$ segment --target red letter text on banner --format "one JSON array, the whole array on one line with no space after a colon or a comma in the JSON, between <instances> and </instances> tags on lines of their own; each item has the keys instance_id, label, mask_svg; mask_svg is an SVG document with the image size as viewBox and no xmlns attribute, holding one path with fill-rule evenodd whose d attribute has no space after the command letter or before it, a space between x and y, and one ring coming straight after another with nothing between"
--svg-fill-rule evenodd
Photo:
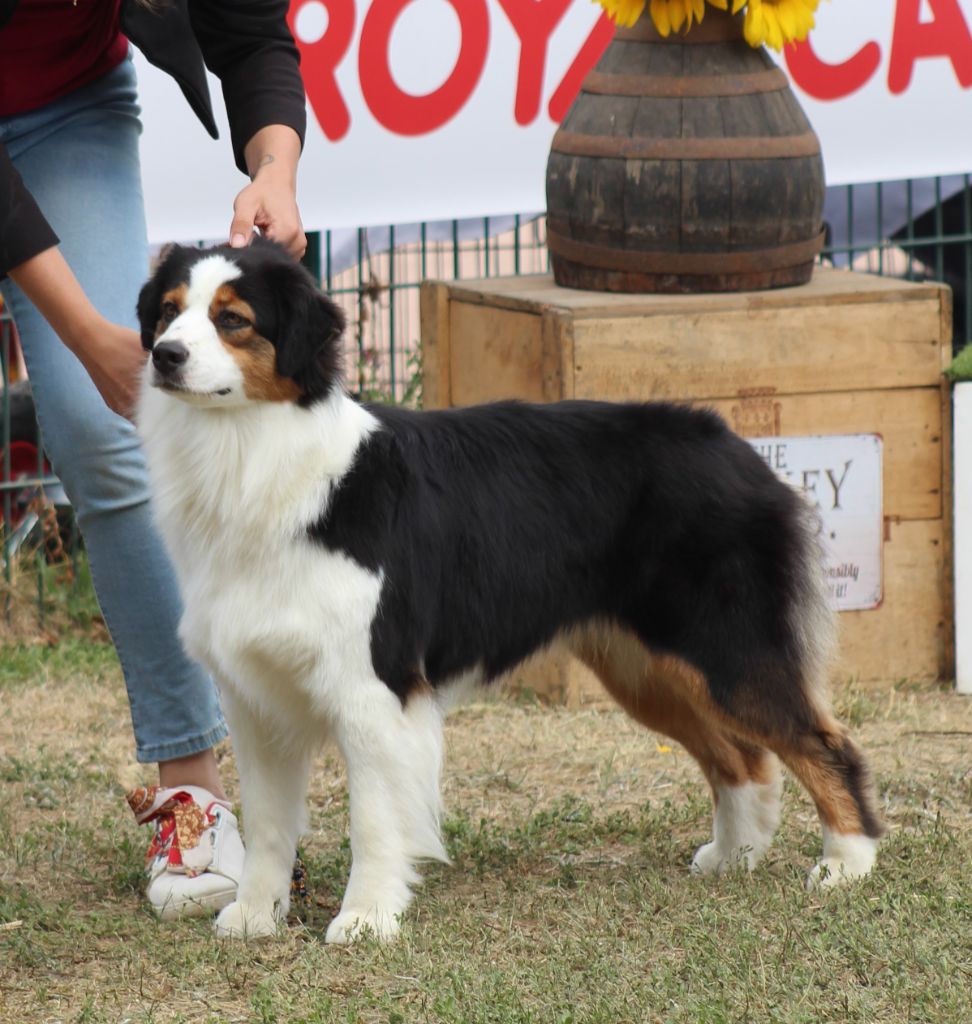
<instances>
[{"instance_id":1,"label":"red letter text on banner","mask_svg":"<svg viewBox=\"0 0 972 1024\"><path fill-rule=\"evenodd\" d=\"M446 81L430 94L417 96L404 92L394 81L389 64L389 45L395 22L412 0L374 0L363 23L359 49L359 74L363 97L374 117L389 131L408 136L429 133L445 124L462 108L477 85L487 57L489 38L489 19L485 0L447 0L459 19L461 34L460 50L455 66Z\"/></svg>"},{"instance_id":2,"label":"red letter text on banner","mask_svg":"<svg viewBox=\"0 0 972 1024\"><path fill-rule=\"evenodd\" d=\"M904 92L909 87L916 59L945 56L950 60L961 88L972 87L972 37L957 0L926 0L933 14L933 21L920 23L921 0L898 0L894 26L888 76L888 89L895 94Z\"/></svg>"},{"instance_id":3,"label":"red letter text on banner","mask_svg":"<svg viewBox=\"0 0 972 1024\"><path fill-rule=\"evenodd\" d=\"M528 125L534 121L540 109L547 45L550 37L573 0L498 0L517 34L520 44L520 54L515 105L515 119L519 125Z\"/></svg>"},{"instance_id":4,"label":"red letter text on banner","mask_svg":"<svg viewBox=\"0 0 972 1024\"><path fill-rule=\"evenodd\" d=\"M881 50L877 43L869 42L846 61L836 64L831 64L821 60L814 52L809 40L784 47L786 64L794 82L803 92L818 100L833 100L843 98L863 87L876 71L881 61Z\"/></svg>"},{"instance_id":5,"label":"red letter text on banner","mask_svg":"<svg viewBox=\"0 0 972 1024\"><path fill-rule=\"evenodd\" d=\"M355 0L317 0L327 11L327 29L319 41L303 42L297 32L297 20L301 9L313 5L297 2L291 4L287 20L301 56L301 70L308 99L324 134L331 141L339 141L347 132L350 125L350 114L341 94L335 76L336 69L345 55L351 43L355 21Z\"/></svg>"}]
</instances>

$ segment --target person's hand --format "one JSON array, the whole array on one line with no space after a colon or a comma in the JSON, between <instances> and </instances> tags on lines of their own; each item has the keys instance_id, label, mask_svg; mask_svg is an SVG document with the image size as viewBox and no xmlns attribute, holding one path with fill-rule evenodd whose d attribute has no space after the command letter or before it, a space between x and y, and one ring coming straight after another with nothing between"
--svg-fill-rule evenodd
<instances>
[{"instance_id":1,"label":"person's hand","mask_svg":"<svg viewBox=\"0 0 972 1024\"><path fill-rule=\"evenodd\" d=\"M108 406L118 414L131 419L139 396L142 372L147 358L137 331L121 326L100 317L85 326L80 336L73 339L70 346L87 371Z\"/></svg>"},{"instance_id":2,"label":"person's hand","mask_svg":"<svg viewBox=\"0 0 972 1024\"><path fill-rule=\"evenodd\" d=\"M300 140L294 129L281 125L268 125L256 132L247 144L244 154L252 182L238 194L234 203L234 216L229 235L231 247L243 247L251 241L255 229L259 229L262 234L284 246L295 258L300 259L306 250L307 243L296 201L296 178L300 149Z\"/></svg>"},{"instance_id":3,"label":"person's hand","mask_svg":"<svg viewBox=\"0 0 972 1024\"><path fill-rule=\"evenodd\" d=\"M57 247L50 247L11 269L8 274L39 310L66 346L83 364L108 406L121 415L131 418L139 392L140 376L146 357L137 331L110 322L95 309Z\"/></svg>"},{"instance_id":4,"label":"person's hand","mask_svg":"<svg viewBox=\"0 0 972 1024\"><path fill-rule=\"evenodd\" d=\"M253 181L240 192L234 203L234 216L230 231L230 242L233 247L241 247L249 244L255 227L265 236L281 244L297 259L301 258L306 250L307 244L296 201L296 190L286 171L278 172L271 163L260 170Z\"/></svg>"}]
</instances>

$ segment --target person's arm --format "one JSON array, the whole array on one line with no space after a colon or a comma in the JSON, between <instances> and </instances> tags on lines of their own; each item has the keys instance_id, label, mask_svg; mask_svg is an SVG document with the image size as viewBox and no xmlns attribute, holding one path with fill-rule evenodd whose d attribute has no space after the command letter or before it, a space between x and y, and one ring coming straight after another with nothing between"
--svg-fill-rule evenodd
<instances>
[{"instance_id":1,"label":"person's arm","mask_svg":"<svg viewBox=\"0 0 972 1024\"><path fill-rule=\"evenodd\" d=\"M59 241L17 172L5 148L0 143L0 279L9 275L41 313L64 343L82 362L109 406L123 415L130 415L137 394L139 374L145 359L137 332L119 326L105 319L93 306L57 247Z\"/></svg>"},{"instance_id":2,"label":"person's arm","mask_svg":"<svg viewBox=\"0 0 972 1024\"><path fill-rule=\"evenodd\" d=\"M254 227L285 246L296 256L302 255L307 245L296 204L296 170L306 127L305 97L299 67L299 54L287 24L288 0L190 0L189 11L191 23L208 68L221 79L236 162L253 180L237 197L230 233L232 245L246 244Z\"/></svg>"},{"instance_id":3,"label":"person's arm","mask_svg":"<svg viewBox=\"0 0 972 1024\"><path fill-rule=\"evenodd\" d=\"M125 416L131 416L138 395L140 374L146 358L138 332L107 320L93 306L58 248L52 246L9 269L8 274L41 313L61 340L80 360L108 405L116 412Z\"/></svg>"}]
</instances>

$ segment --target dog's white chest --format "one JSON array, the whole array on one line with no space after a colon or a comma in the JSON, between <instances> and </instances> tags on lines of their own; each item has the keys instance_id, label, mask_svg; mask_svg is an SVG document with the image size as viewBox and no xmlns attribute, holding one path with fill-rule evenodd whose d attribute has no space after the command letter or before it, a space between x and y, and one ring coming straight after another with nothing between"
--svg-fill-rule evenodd
<instances>
[{"instance_id":1,"label":"dog's white chest","mask_svg":"<svg viewBox=\"0 0 972 1024\"><path fill-rule=\"evenodd\" d=\"M273 694L273 699L303 696L328 704L328 695L343 682L371 675L370 632L380 599L381 579L338 552L330 552L307 540L288 540L256 555L239 550L212 551L206 565L198 564L186 577L186 605L181 632L188 650L216 673L222 685L229 685L262 702Z\"/></svg>"},{"instance_id":2,"label":"dog's white chest","mask_svg":"<svg viewBox=\"0 0 972 1024\"><path fill-rule=\"evenodd\" d=\"M329 550L311 540L306 529L324 513L331 492L352 462L357 447L375 426L370 416L341 396L311 419L303 410L263 408L241 417L216 419L150 394L143 401L143 430L153 483L155 513L179 575L185 606L180 633L189 653L213 671L221 686L231 686L258 703L292 702L328 705L328 694L343 681L371 673L370 633L381 595L382 576L365 569L342 552Z\"/></svg>"}]
</instances>

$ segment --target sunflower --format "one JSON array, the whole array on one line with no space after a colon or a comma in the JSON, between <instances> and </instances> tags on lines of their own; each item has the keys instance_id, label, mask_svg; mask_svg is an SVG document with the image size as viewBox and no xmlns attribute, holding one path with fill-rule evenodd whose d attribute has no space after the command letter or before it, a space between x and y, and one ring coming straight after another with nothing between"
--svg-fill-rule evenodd
<instances>
[{"instance_id":1,"label":"sunflower","mask_svg":"<svg viewBox=\"0 0 972 1024\"><path fill-rule=\"evenodd\" d=\"M694 23L700 22L704 14L705 0L647 0L651 18L657 30L663 37L667 37L672 31L679 31L684 26L686 32ZM635 24L646 6L646 0L597 0L610 17L619 25L628 26Z\"/></svg>"},{"instance_id":2,"label":"sunflower","mask_svg":"<svg viewBox=\"0 0 972 1024\"><path fill-rule=\"evenodd\" d=\"M765 44L778 51L786 44L805 39L815 23L814 15L820 0L746 0L744 34L747 41L753 48Z\"/></svg>"},{"instance_id":3,"label":"sunflower","mask_svg":"<svg viewBox=\"0 0 972 1024\"><path fill-rule=\"evenodd\" d=\"M721 10L736 14L745 8L744 33L747 42L754 47L767 45L777 50L791 42L804 40L814 25L814 15L820 0L596 0L618 25L633 26L647 6L653 23L659 34L666 38L673 31L688 30L703 19L706 3Z\"/></svg>"}]
</instances>

